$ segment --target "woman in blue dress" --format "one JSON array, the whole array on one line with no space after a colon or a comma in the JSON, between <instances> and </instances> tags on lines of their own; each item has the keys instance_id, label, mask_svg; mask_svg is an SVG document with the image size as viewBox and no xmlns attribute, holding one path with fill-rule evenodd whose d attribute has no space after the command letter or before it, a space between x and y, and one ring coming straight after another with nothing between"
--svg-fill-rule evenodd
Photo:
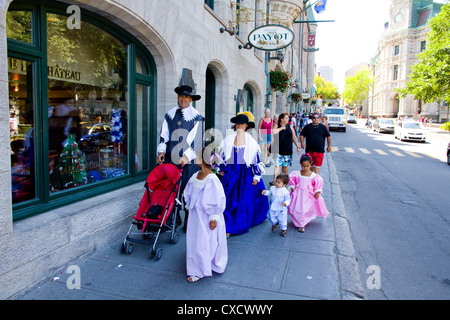
<instances>
[{"instance_id":1,"label":"woman in blue dress","mask_svg":"<svg viewBox=\"0 0 450 320\"><path fill-rule=\"evenodd\" d=\"M246 130L250 129L255 127L253 115L249 112L239 113L239 114L231 119L235 131L224 139L220 146L220 153L226 164L220 166L222 181L226 197L226 207L224 214L227 236L231 234L240 234L247 233L251 227L258 225L266 219L269 208L269 203L268 198L261 194L265 187L261 177L264 172L264 166L260 161L260 148L256 141Z\"/></svg>"}]
</instances>

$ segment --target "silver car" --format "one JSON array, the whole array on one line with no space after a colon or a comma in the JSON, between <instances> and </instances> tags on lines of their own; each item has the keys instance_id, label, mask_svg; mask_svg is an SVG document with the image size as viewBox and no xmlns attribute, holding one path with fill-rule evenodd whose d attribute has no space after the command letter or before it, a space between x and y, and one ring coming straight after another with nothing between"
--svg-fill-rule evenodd
<instances>
[{"instance_id":1,"label":"silver car","mask_svg":"<svg viewBox=\"0 0 450 320\"><path fill-rule=\"evenodd\" d=\"M383 118L379 118L373 123L372 127L374 131L378 131L379 133L384 132L394 133L394 127L395 125L394 120L390 119Z\"/></svg>"}]
</instances>

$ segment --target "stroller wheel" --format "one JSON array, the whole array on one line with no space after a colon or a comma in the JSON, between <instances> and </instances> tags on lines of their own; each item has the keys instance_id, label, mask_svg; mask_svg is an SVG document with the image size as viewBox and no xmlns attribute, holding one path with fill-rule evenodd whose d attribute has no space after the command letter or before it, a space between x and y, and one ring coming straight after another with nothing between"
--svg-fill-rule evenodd
<instances>
[{"instance_id":1,"label":"stroller wheel","mask_svg":"<svg viewBox=\"0 0 450 320\"><path fill-rule=\"evenodd\" d=\"M132 243L128 243L126 246L126 252L128 255L132 253L134 248L133 244Z\"/></svg>"},{"instance_id":2,"label":"stroller wheel","mask_svg":"<svg viewBox=\"0 0 450 320\"><path fill-rule=\"evenodd\" d=\"M156 251L152 249L148 251L150 252L149 253L148 255L149 259L151 259L155 257L156 253Z\"/></svg>"},{"instance_id":3,"label":"stroller wheel","mask_svg":"<svg viewBox=\"0 0 450 320\"><path fill-rule=\"evenodd\" d=\"M157 260L161 259L162 255L163 252L161 248L157 249L158 250L151 249L149 253L149 257L150 259L155 258Z\"/></svg>"},{"instance_id":4,"label":"stroller wheel","mask_svg":"<svg viewBox=\"0 0 450 320\"><path fill-rule=\"evenodd\" d=\"M155 258L156 260L160 260L162 256L163 252L161 248L157 249Z\"/></svg>"},{"instance_id":5,"label":"stroller wheel","mask_svg":"<svg viewBox=\"0 0 450 320\"><path fill-rule=\"evenodd\" d=\"M178 242L179 238L178 234L176 233L174 233L172 237L172 235L170 235L169 242L173 244L176 244Z\"/></svg>"}]
</instances>

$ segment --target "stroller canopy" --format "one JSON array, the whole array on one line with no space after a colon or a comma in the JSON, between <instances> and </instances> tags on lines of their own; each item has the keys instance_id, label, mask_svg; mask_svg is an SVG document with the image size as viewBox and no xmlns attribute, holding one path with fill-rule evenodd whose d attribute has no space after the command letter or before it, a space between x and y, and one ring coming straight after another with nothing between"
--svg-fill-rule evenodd
<instances>
[{"instance_id":1,"label":"stroller canopy","mask_svg":"<svg viewBox=\"0 0 450 320\"><path fill-rule=\"evenodd\" d=\"M180 177L180 173L178 168L172 164L161 164L156 167L152 170L147 178L147 182L149 190L156 190L160 189L165 190L171 190L178 181Z\"/></svg>"}]
</instances>

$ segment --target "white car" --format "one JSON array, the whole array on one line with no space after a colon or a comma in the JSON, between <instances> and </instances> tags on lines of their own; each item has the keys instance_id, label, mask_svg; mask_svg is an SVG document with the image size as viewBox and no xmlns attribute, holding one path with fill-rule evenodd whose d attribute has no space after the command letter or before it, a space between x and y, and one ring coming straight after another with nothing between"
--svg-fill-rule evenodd
<instances>
[{"instance_id":1,"label":"white car","mask_svg":"<svg viewBox=\"0 0 450 320\"><path fill-rule=\"evenodd\" d=\"M426 136L425 131L422 126L420 122L414 121L398 121L395 127L394 133L394 137L400 140L404 140L415 141L425 142Z\"/></svg>"},{"instance_id":2,"label":"white car","mask_svg":"<svg viewBox=\"0 0 450 320\"><path fill-rule=\"evenodd\" d=\"M357 123L357 121L356 117L354 113L350 113L347 118L347 123Z\"/></svg>"}]
</instances>

